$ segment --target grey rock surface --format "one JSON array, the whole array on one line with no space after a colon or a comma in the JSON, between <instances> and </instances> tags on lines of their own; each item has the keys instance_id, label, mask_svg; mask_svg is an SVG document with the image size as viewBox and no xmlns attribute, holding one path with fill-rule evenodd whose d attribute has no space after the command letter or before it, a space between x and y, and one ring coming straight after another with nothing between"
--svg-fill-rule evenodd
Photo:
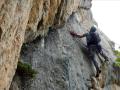
<instances>
[{"instance_id":1,"label":"grey rock surface","mask_svg":"<svg viewBox=\"0 0 120 90\"><path fill-rule=\"evenodd\" d=\"M115 77L117 76L115 75L119 75L119 71L118 74L113 73L114 70L112 66L112 63L115 58L115 57L111 48L110 40L100 31L98 30L100 34L101 38L105 38L102 40L101 44L103 47L107 56L109 55L110 60L110 64L102 64L103 60L105 59L100 56L103 59L99 59L98 55L96 55L97 62L99 63L99 66L101 66L102 72L99 78L94 77L96 73L94 66L91 61L91 60L88 56L90 55L87 51L85 38L81 39L72 37L69 32L70 29L74 31L79 33L83 33L87 32L85 28L80 25L79 20L77 20L77 15L79 15L79 13L73 13L68 20L64 27L61 28L57 30L49 30L49 31L48 35L44 38L38 38L32 42L24 45L21 53L21 57L24 62L26 62L30 63L33 67L33 68L39 72L34 80L27 80L23 81L24 85L22 86L23 90L90 90L115 90L119 89L119 84L113 81L118 81L119 83L119 80L114 80L119 78ZM117 89L112 89L115 88Z\"/></svg>"},{"instance_id":2,"label":"grey rock surface","mask_svg":"<svg viewBox=\"0 0 120 90\"><path fill-rule=\"evenodd\" d=\"M100 67L101 65L102 72L99 78L94 77L96 73L95 69L89 57L89 53L87 51L85 38L81 39L72 37L68 31L73 31L80 34L88 32L88 31L93 24L98 25L93 18L90 8L91 8L91 0L0 0L0 90L9 90L9 86L11 90L89 90L87 89L96 90L120 90L120 68L111 66L116 58L112 50L114 46L112 42L100 31L98 31L102 39L101 44L105 53L110 59L110 64L101 64L105 60L100 56L96 55L96 58ZM14 77L14 75L16 70L19 57L24 62L26 62L32 65L32 68L39 72L35 79L26 79L16 74ZM23 43L27 43L24 46ZM43 36L45 37L38 37ZM10 86L11 83L11 88Z\"/></svg>"},{"instance_id":3,"label":"grey rock surface","mask_svg":"<svg viewBox=\"0 0 120 90\"><path fill-rule=\"evenodd\" d=\"M21 48L23 43L32 41L33 40L38 36L40 35L43 36L47 35L48 29L50 27L58 28L59 27L63 26L67 21L67 20L72 13L72 12L76 12L79 8L87 9L85 8L90 9L91 5L91 0L0 0L0 74L1 72L0 79L0 90L8 90L12 81L14 75L17 67L18 59L20 55Z\"/></svg>"}]
</instances>

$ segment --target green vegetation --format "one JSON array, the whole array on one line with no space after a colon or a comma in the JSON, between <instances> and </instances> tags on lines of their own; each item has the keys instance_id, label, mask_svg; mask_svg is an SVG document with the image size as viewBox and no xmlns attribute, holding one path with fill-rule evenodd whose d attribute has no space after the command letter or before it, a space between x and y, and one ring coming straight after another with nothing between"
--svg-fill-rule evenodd
<instances>
[{"instance_id":1,"label":"green vegetation","mask_svg":"<svg viewBox=\"0 0 120 90\"><path fill-rule=\"evenodd\" d=\"M116 66L120 67L120 58L117 58L114 64L114 66Z\"/></svg>"},{"instance_id":2,"label":"green vegetation","mask_svg":"<svg viewBox=\"0 0 120 90\"><path fill-rule=\"evenodd\" d=\"M120 52L117 50L114 51L114 52L117 57L117 59L115 61L114 66L120 67Z\"/></svg>"},{"instance_id":3,"label":"green vegetation","mask_svg":"<svg viewBox=\"0 0 120 90\"><path fill-rule=\"evenodd\" d=\"M117 57L120 57L120 51L116 50L114 52Z\"/></svg>"},{"instance_id":4,"label":"green vegetation","mask_svg":"<svg viewBox=\"0 0 120 90\"><path fill-rule=\"evenodd\" d=\"M38 72L31 68L33 67L31 65L26 63L21 63L23 62L19 61L17 67L17 73L21 76L23 77L34 78Z\"/></svg>"}]
</instances>

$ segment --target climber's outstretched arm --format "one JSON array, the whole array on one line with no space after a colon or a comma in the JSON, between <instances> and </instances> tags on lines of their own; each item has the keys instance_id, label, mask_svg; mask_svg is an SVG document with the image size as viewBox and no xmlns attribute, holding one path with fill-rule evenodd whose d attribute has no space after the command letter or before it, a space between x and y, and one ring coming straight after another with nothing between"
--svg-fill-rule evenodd
<instances>
[{"instance_id":1,"label":"climber's outstretched arm","mask_svg":"<svg viewBox=\"0 0 120 90\"><path fill-rule=\"evenodd\" d=\"M85 34L81 35L74 32L70 32L71 35L74 36L81 38L82 38L86 36Z\"/></svg>"}]
</instances>

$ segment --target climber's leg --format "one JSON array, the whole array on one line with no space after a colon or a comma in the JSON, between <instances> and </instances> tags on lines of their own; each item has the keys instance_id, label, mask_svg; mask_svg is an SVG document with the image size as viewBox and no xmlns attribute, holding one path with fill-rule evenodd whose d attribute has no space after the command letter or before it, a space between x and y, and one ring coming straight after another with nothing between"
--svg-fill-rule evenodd
<instances>
[{"instance_id":1,"label":"climber's leg","mask_svg":"<svg viewBox=\"0 0 120 90\"><path fill-rule=\"evenodd\" d=\"M109 61L109 59L105 53L104 51L103 53L103 49L101 45L99 44L95 47L98 49L96 49L99 54L100 52L100 55L105 59L105 63L107 61Z\"/></svg>"},{"instance_id":2,"label":"climber's leg","mask_svg":"<svg viewBox=\"0 0 120 90\"><path fill-rule=\"evenodd\" d=\"M102 49L100 53L105 60L106 61L104 62L109 61L109 59L105 53L103 51Z\"/></svg>"},{"instance_id":3,"label":"climber's leg","mask_svg":"<svg viewBox=\"0 0 120 90\"><path fill-rule=\"evenodd\" d=\"M98 64L96 60L95 55L96 52L94 47L89 47L89 49L90 57L95 67L97 72L96 77L98 77L100 72L102 71L100 70Z\"/></svg>"},{"instance_id":4,"label":"climber's leg","mask_svg":"<svg viewBox=\"0 0 120 90\"><path fill-rule=\"evenodd\" d=\"M98 64L95 58L95 57L94 53L93 55L90 55L90 57L97 71L98 70L99 70Z\"/></svg>"}]
</instances>

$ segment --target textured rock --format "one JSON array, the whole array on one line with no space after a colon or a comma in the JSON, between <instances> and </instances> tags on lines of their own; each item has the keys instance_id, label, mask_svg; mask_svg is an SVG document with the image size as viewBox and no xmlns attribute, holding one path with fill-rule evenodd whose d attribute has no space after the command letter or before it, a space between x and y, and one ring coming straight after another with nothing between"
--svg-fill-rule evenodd
<instances>
[{"instance_id":1,"label":"textured rock","mask_svg":"<svg viewBox=\"0 0 120 90\"><path fill-rule=\"evenodd\" d=\"M35 39L37 36L42 35L46 35L48 31L48 28L51 27L57 28L64 25L67 20L72 13L73 12L77 11L79 7L86 8L87 6L87 9L90 8L91 4L90 0L85 1L83 0L1 0L0 7L0 68L1 66L0 71L1 75L0 76L0 89L8 89L13 76L16 68L20 50L25 38L25 42L27 42Z\"/></svg>"},{"instance_id":2,"label":"textured rock","mask_svg":"<svg viewBox=\"0 0 120 90\"><path fill-rule=\"evenodd\" d=\"M31 7L32 0L3 0L1 1L0 2L0 74L1 72L0 79L0 90L8 90L14 74L16 69L17 63L19 57L19 53L23 42L24 38L25 29L27 24L30 11Z\"/></svg>"},{"instance_id":3,"label":"textured rock","mask_svg":"<svg viewBox=\"0 0 120 90\"><path fill-rule=\"evenodd\" d=\"M11 82L11 86L9 90L22 90L21 86L22 86L21 80L19 76L16 74L13 79L12 84Z\"/></svg>"},{"instance_id":4,"label":"textured rock","mask_svg":"<svg viewBox=\"0 0 120 90\"><path fill-rule=\"evenodd\" d=\"M119 77L116 76L120 75L120 74L119 70L117 74L112 71L117 71L117 69L114 70L111 64L115 57L111 48L110 40L101 32L99 31L101 38L104 38L101 43L104 47L103 49L105 50L106 54L110 59L111 57L110 64L103 64L101 63L105 60L100 56L99 58L96 54L97 61L99 62L99 66L101 66L102 72L99 78L95 78L95 70L88 55L85 45L86 43L84 39L73 38L69 33L68 31L71 30L81 33L87 32L86 28L87 30L92 24L93 26L93 20L89 12L90 12L89 10L85 11L83 17L81 14L81 10L77 12L72 14L69 18L65 26L57 30L51 30L45 38L39 38L34 41L31 43L26 44L22 50L21 56L22 60L31 64L32 64L33 68L37 70L39 72L34 80L27 80L23 81L24 85L22 86L24 90L89 90L87 89L96 90L114 90L114 88L119 89L119 81L120 83ZM89 15L85 14L89 13ZM82 16L80 17L78 18L78 16ZM80 18L82 18L83 19L78 19Z\"/></svg>"},{"instance_id":5,"label":"textured rock","mask_svg":"<svg viewBox=\"0 0 120 90\"><path fill-rule=\"evenodd\" d=\"M64 25L67 20L72 13L72 12L76 12L78 9L79 8L85 8L89 9L91 6L91 0L33 0L33 5L31 10L29 19L26 31L25 40L26 42L30 41L34 39L38 36L41 35L45 36L48 31L48 28L51 27L57 28Z\"/></svg>"},{"instance_id":6,"label":"textured rock","mask_svg":"<svg viewBox=\"0 0 120 90\"><path fill-rule=\"evenodd\" d=\"M93 20L91 11L90 10L91 4L91 0L1 0L0 3L0 74L0 90L9 90L9 89L11 83L11 90L69 90L87 90L88 88L93 86L91 80L91 76L95 75L95 71L91 62L87 55L88 54L85 48L84 44L86 44L85 39L78 39L71 37L68 31L71 30L81 33L85 33L93 24L93 23L97 25L95 21ZM110 66L104 68L100 78L101 79L94 79L93 81L95 84L94 88L100 89L109 90L114 88L119 89L119 83L120 81L118 76L120 72L116 73L111 64ZM21 58L26 62L31 63L34 69L35 69L39 72L37 75L35 80L22 80L22 83L18 76L14 78L12 84L11 82L16 70L18 59L20 54L21 50ZM107 55L113 59L109 62L112 63L112 61L115 57L112 51L113 47L111 42L103 33L99 31L100 35L101 33L102 43L101 43ZM24 45L24 49L20 47L22 46L24 42L32 42ZM44 38L35 38L39 36L47 36ZM97 58L100 66L101 64L101 59ZM49 29L54 29L50 31ZM50 32L47 34L49 30Z\"/></svg>"}]
</instances>

